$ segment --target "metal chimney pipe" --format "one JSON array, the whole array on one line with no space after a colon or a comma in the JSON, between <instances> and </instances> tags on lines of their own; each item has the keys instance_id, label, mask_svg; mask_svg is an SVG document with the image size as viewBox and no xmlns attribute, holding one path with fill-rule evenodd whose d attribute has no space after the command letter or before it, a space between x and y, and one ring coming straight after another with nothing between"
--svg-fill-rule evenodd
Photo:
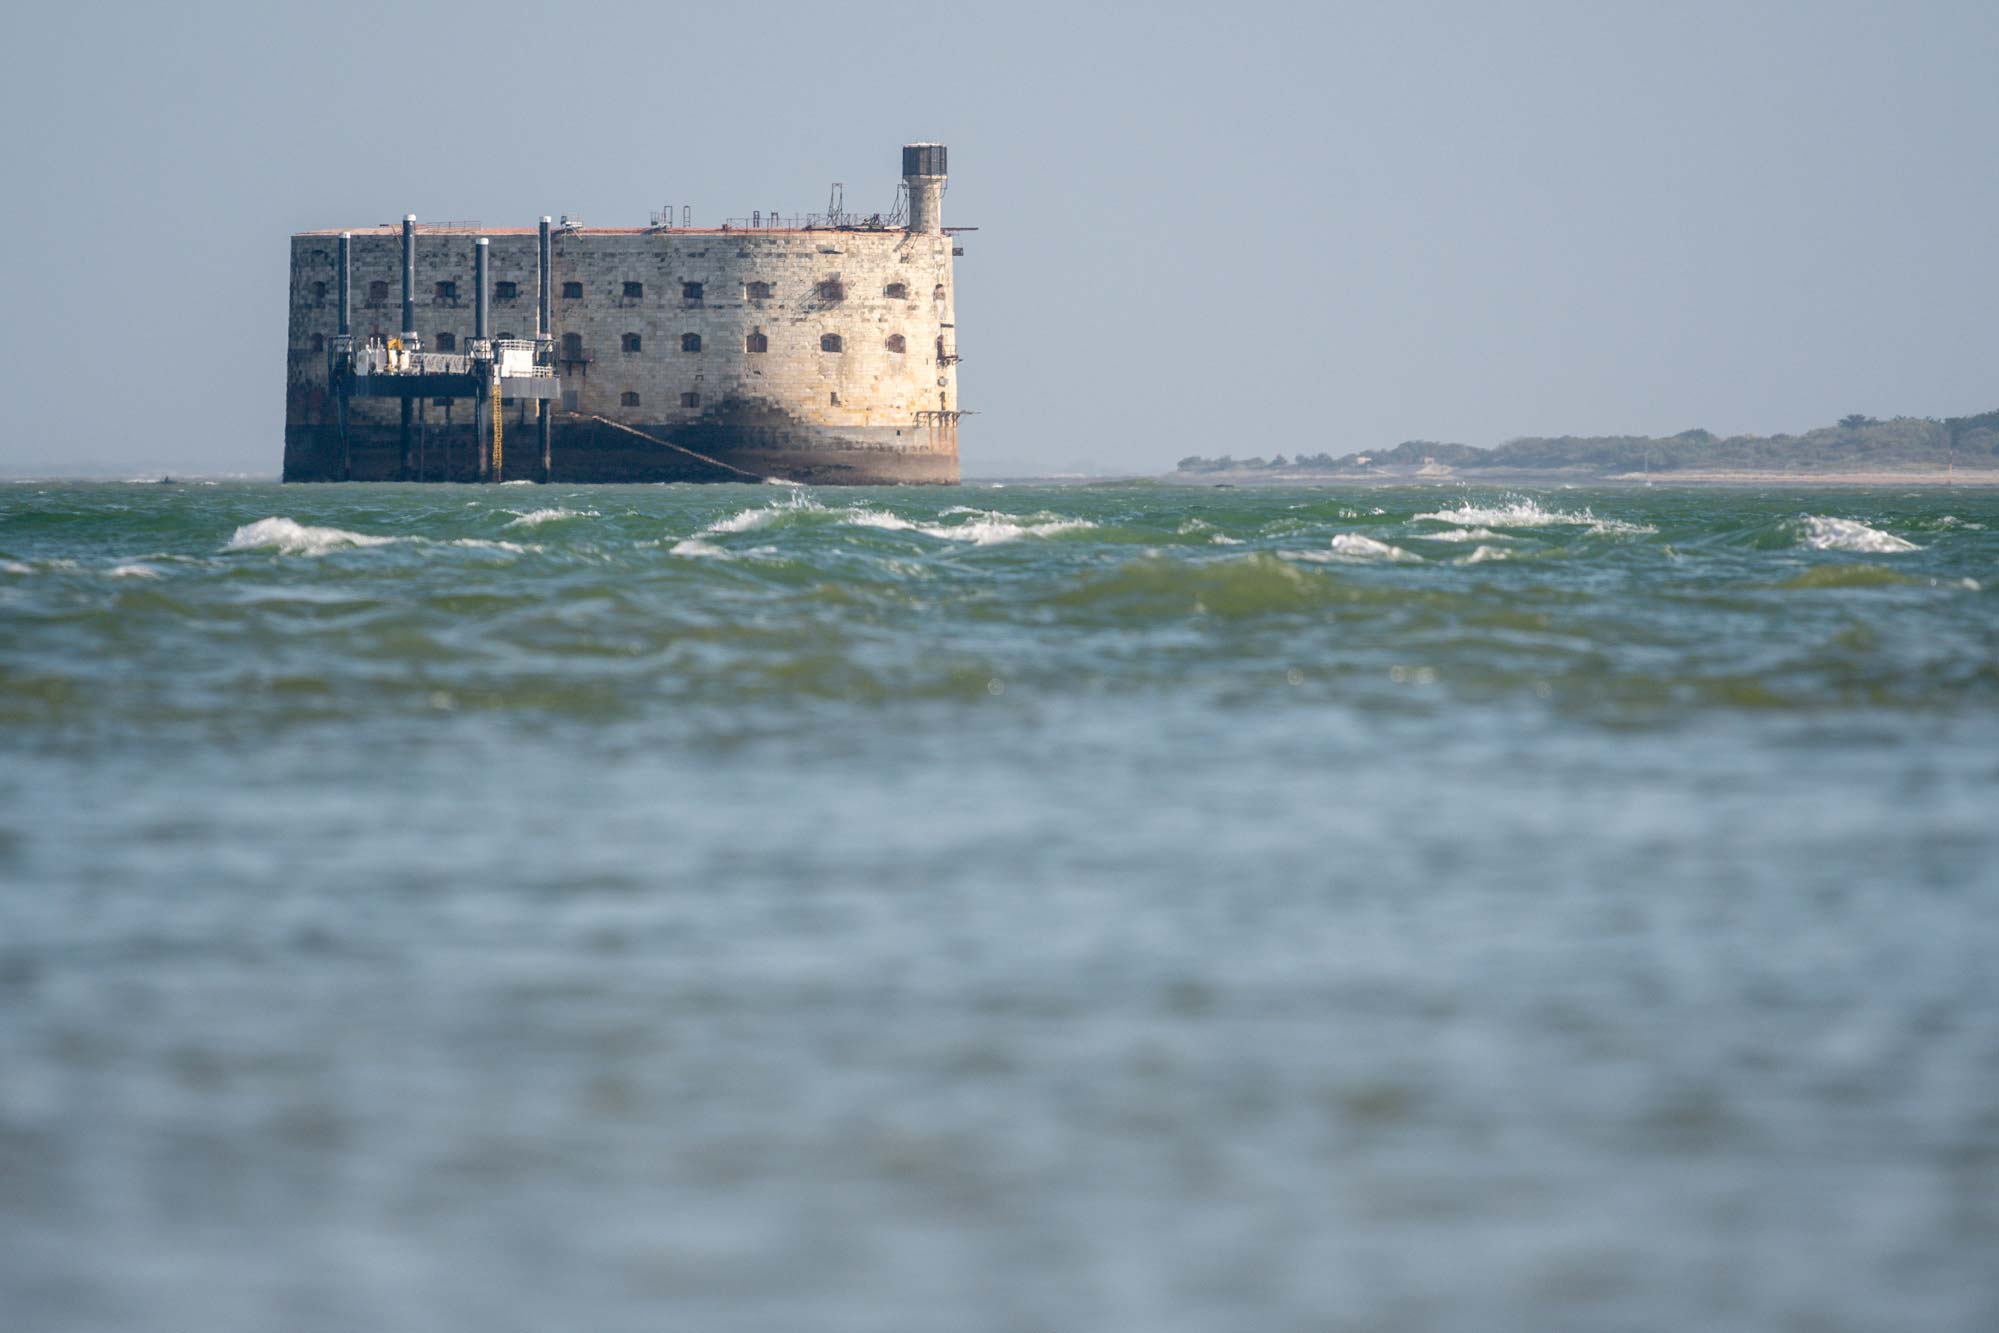
<instances>
[{"instance_id":1,"label":"metal chimney pipe","mask_svg":"<svg viewBox=\"0 0 1999 1333\"><path fill-rule=\"evenodd\" d=\"M490 339L488 266L489 244L488 238L482 236L475 239L474 261L476 290L475 301L475 339L482 341Z\"/></svg>"},{"instance_id":2,"label":"metal chimney pipe","mask_svg":"<svg viewBox=\"0 0 1999 1333\"><path fill-rule=\"evenodd\" d=\"M406 349L414 348L415 341L414 289L415 249L415 215L409 214L403 220L402 243L403 273L402 277L403 329L403 341Z\"/></svg>"},{"instance_id":3,"label":"metal chimney pipe","mask_svg":"<svg viewBox=\"0 0 1999 1333\"><path fill-rule=\"evenodd\" d=\"M551 233L551 218L543 215L539 224L538 268L539 292L537 335L538 340L546 340L550 335L551 322L552 260Z\"/></svg>"},{"instance_id":4,"label":"metal chimney pipe","mask_svg":"<svg viewBox=\"0 0 1999 1333\"><path fill-rule=\"evenodd\" d=\"M351 334L351 233L344 232L339 235L337 251L338 281L338 334L344 337Z\"/></svg>"}]
</instances>

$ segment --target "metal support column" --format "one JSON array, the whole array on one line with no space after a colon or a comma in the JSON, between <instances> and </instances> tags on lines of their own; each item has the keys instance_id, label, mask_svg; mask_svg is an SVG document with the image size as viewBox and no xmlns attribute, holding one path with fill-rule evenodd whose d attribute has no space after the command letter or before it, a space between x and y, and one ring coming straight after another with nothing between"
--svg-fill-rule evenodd
<instances>
[{"instance_id":1,"label":"metal support column","mask_svg":"<svg viewBox=\"0 0 1999 1333\"><path fill-rule=\"evenodd\" d=\"M416 336L414 310L415 266L415 214L404 216L402 235L402 339L405 350L416 350Z\"/></svg>"},{"instance_id":2,"label":"metal support column","mask_svg":"<svg viewBox=\"0 0 1999 1333\"><path fill-rule=\"evenodd\" d=\"M402 298L403 310L401 343L406 354L416 351L418 344L414 317L415 215L409 214L404 217L402 233ZM413 444L412 440L413 406L409 396L405 393L401 400L401 458L399 480L408 481L411 475Z\"/></svg>"},{"instance_id":3,"label":"metal support column","mask_svg":"<svg viewBox=\"0 0 1999 1333\"><path fill-rule=\"evenodd\" d=\"M496 405L490 403L486 383L482 377L474 392L474 444L477 461L477 479L481 483L498 479L491 476L487 415L488 411L495 409Z\"/></svg>"},{"instance_id":4,"label":"metal support column","mask_svg":"<svg viewBox=\"0 0 1999 1333\"><path fill-rule=\"evenodd\" d=\"M538 263L539 295L537 325L537 364L550 364L552 271L551 218L542 216L539 226ZM541 451L541 481L546 484L552 480L552 416L550 404L547 399L537 399L538 434Z\"/></svg>"},{"instance_id":5,"label":"metal support column","mask_svg":"<svg viewBox=\"0 0 1999 1333\"><path fill-rule=\"evenodd\" d=\"M341 232L337 244L338 338L330 371L337 381L333 386L341 451L341 481L351 480L351 451L348 423L352 368L351 317L351 233Z\"/></svg>"},{"instance_id":6,"label":"metal support column","mask_svg":"<svg viewBox=\"0 0 1999 1333\"><path fill-rule=\"evenodd\" d=\"M475 315L475 339L482 342L490 339L488 266L489 246L488 237L477 237L474 244Z\"/></svg>"}]
</instances>

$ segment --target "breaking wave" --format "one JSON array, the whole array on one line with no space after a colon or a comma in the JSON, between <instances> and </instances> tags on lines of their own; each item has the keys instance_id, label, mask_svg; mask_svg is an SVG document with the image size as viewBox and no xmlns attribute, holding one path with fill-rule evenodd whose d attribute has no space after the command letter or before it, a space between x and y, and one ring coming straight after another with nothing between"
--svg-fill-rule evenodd
<instances>
[{"instance_id":1,"label":"breaking wave","mask_svg":"<svg viewBox=\"0 0 1999 1333\"><path fill-rule=\"evenodd\" d=\"M1088 520L1039 515L1024 519L989 511L954 525L916 525L916 530L937 538L983 546L1008 542L1024 537L1049 537L1063 533L1096 528L1096 524Z\"/></svg>"},{"instance_id":2,"label":"breaking wave","mask_svg":"<svg viewBox=\"0 0 1999 1333\"><path fill-rule=\"evenodd\" d=\"M1467 500L1452 510L1417 514L1412 521L1435 521L1461 527L1510 528L1560 526L1577 526L1597 535L1647 535L1656 533L1657 529L1648 525L1597 517L1587 507L1575 512L1544 509L1531 498L1520 497L1497 504L1477 504Z\"/></svg>"},{"instance_id":3,"label":"breaking wave","mask_svg":"<svg viewBox=\"0 0 1999 1333\"><path fill-rule=\"evenodd\" d=\"M551 522L574 518L598 517L600 512L593 509L583 510L574 510L562 507L538 509L519 514L505 527L532 527Z\"/></svg>"},{"instance_id":4,"label":"breaking wave","mask_svg":"<svg viewBox=\"0 0 1999 1333\"><path fill-rule=\"evenodd\" d=\"M1816 550L1885 554L1909 552L1922 549L1914 543L1871 527L1856 520L1807 514L1797 521L1798 540L1801 545Z\"/></svg>"},{"instance_id":5,"label":"breaking wave","mask_svg":"<svg viewBox=\"0 0 1999 1333\"><path fill-rule=\"evenodd\" d=\"M1420 561L1421 557L1385 542L1358 533L1338 533L1331 538L1330 547L1333 557L1353 561Z\"/></svg>"},{"instance_id":6,"label":"breaking wave","mask_svg":"<svg viewBox=\"0 0 1999 1333\"><path fill-rule=\"evenodd\" d=\"M442 541L421 537L404 537L364 534L336 528L303 525L288 517L274 516L238 527L222 549L228 551L270 550L283 554L318 556L342 549L380 547L402 542L430 546L446 545L460 548L498 550L516 554L540 551L544 547L501 540L468 537Z\"/></svg>"},{"instance_id":7,"label":"breaking wave","mask_svg":"<svg viewBox=\"0 0 1999 1333\"><path fill-rule=\"evenodd\" d=\"M939 518L960 517L957 523L921 523L884 510L860 506L831 510L800 490L785 500L738 512L705 526L695 536L705 538L754 531L794 517L829 517L847 525L890 531L916 532L933 538L976 545L993 545L1028 537L1044 537L1096 527L1091 521L1044 513L1024 517L954 505L940 513Z\"/></svg>"},{"instance_id":8,"label":"breaking wave","mask_svg":"<svg viewBox=\"0 0 1999 1333\"><path fill-rule=\"evenodd\" d=\"M336 528L301 525L289 517L272 516L238 527L223 549L229 551L274 550L284 554L321 555L341 548L382 546L393 543L397 538L358 533Z\"/></svg>"},{"instance_id":9,"label":"breaking wave","mask_svg":"<svg viewBox=\"0 0 1999 1333\"><path fill-rule=\"evenodd\" d=\"M1477 546L1467 555L1459 559L1456 563L1469 565L1509 559L1510 553L1500 548L1482 544Z\"/></svg>"},{"instance_id":10,"label":"breaking wave","mask_svg":"<svg viewBox=\"0 0 1999 1333\"><path fill-rule=\"evenodd\" d=\"M1466 542L1500 540L1510 540L1507 536L1485 527L1455 528L1439 532L1421 534L1424 540L1455 542Z\"/></svg>"},{"instance_id":11,"label":"breaking wave","mask_svg":"<svg viewBox=\"0 0 1999 1333\"><path fill-rule=\"evenodd\" d=\"M462 548L500 550L516 554L542 550L541 545L523 544L501 540L473 538L460 538L450 541L449 545ZM422 542L426 539L415 539Z\"/></svg>"},{"instance_id":12,"label":"breaking wave","mask_svg":"<svg viewBox=\"0 0 1999 1333\"><path fill-rule=\"evenodd\" d=\"M670 554L682 557L732 559L729 551L696 537L680 540L670 548Z\"/></svg>"},{"instance_id":13,"label":"breaking wave","mask_svg":"<svg viewBox=\"0 0 1999 1333\"><path fill-rule=\"evenodd\" d=\"M852 525L891 531L914 530L917 525L889 512L862 508L846 511L845 521Z\"/></svg>"}]
</instances>

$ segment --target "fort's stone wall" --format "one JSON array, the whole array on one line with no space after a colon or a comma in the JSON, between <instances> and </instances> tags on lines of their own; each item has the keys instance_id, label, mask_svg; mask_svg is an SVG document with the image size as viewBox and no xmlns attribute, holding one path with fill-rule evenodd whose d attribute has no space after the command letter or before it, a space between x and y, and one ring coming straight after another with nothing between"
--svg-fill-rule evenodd
<instances>
[{"instance_id":1,"label":"fort's stone wall","mask_svg":"<svg viewBox=\"0 0 1999 1333\"><path fill-rule=\"evenodd\" d=\"M884 461L883 479L956 480L956 431L916 415L958 409L951 235L903 230L709 231L558 229L553 235L551 323L563 393L557 407L557 475L572 471L560 456L568 443L609 450L608 431L582 416L599 416L730 457L747 450L781 470L779 455L822 447L842 455L914 454L898 465ZM488 236L490 276L497 293L512 282L515 296L492 300L494 336L534 337L538 296L537 237L532 229L420 229L416 237L415 323L425 349L440 350L446 335L462 350L474 332L473 238ZM288 373L287 476L319 476L332 420L325 347L338 332L337 231L303 233L292 238ZM401 228L383 227L352 231L352 331L357 341L401 333ZM351 437L369 442L400 428L396 401L355 399L350 402ZM470 457L470 401L457 401L451 422ZM531 432L510 438L508 475L520 473L514 459L533 449ZM443 440L443 407L425 404L426 433ZM617 471L607 457L584 470Z\"/></svg>"}]
</instances>

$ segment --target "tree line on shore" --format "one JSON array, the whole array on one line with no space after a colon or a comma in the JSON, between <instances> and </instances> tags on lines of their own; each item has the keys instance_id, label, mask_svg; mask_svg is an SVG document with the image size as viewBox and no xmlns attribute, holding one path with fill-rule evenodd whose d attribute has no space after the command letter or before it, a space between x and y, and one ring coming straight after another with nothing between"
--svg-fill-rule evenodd
<instances>
[{"instance_id":1,"label":"tree line on shore","mask_svg":"<svg viewBox=\"0 0 1999 1333\"><path fill-rule=\"evenodd\" d=\"M1491 448L1414 439L1384 450L1333 456L1328 453L1248 458L1187 456L1176 467L1182 473L1255 472L1269 474L1363 473L1415 471L1428 466L1463 471L1563 470L1603 475L1646 472L1723 471L1827 472L1943 468L1949 465L1981 469L1999 468L1999 410L1974 416L1941 419L1904 416L1882 421L1858 413L1800 435L1718 437L1701 428L1670 436L1520 437Z\"/></svg>"}]
</instances>

